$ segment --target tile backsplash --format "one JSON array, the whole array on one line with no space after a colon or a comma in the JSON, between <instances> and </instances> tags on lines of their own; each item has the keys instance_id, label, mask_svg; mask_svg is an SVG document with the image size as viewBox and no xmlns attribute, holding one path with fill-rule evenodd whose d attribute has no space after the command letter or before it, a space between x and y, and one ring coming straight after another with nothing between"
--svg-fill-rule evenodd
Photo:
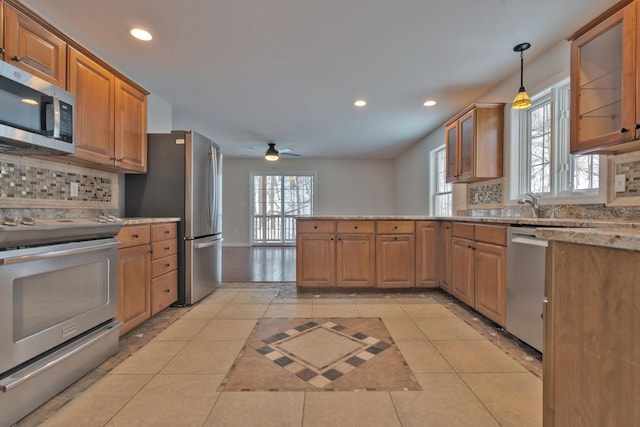
<instances>
[{"instance_id":1,"label":"tile backsplash","mask_svg":"<svg viewBox=\"0 0 640 427\"><path fill-rule=\"evenodd\" d=\"M469 184L467 191L468 200L467 202L469 207L473 206L498 205L503 203L503 185L502 178L498 180L493 180L489 182L478 184Z\"/></svg>"},{"instance_id":2,"label":"tile backsplash","mask_svg":"<svg viewBox=\"0 0 640 427\"><path fill-rule=\"evenodd\" d=\"M117 209L118 178L116 174L70 165L32 158L4 155L0 155L0 208L69 208L92 209ZM78 196L72 196L70 190L71 182L78 185Z\"/></svg>"}]
</instances>

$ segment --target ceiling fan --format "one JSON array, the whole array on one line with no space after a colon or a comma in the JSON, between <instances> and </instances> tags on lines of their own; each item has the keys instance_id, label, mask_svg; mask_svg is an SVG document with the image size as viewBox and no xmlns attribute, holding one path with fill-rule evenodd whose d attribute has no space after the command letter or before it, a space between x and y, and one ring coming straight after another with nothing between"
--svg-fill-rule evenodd
<instances>
[{"instance_id":1,"label":"ceiling fan","mask_svg":"<svg viewBox=\"0 0 640 427\"><path fill-rule=\"evenodd\" d=\"M269 161L277 161L279 157L300 158L302 154L295 153L291 148L287 147L283 147L279 149L276 149L276 144L271 142L268 143L268 148L265 154L265 159Z\"/></svg>"}]
</instances>

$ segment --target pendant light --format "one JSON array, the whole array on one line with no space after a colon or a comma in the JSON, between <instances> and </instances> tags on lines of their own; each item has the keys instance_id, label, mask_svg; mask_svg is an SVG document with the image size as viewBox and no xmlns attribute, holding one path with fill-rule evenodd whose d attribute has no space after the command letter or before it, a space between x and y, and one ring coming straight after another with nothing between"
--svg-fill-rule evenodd
<instances>
[{"instance_id":1,"label":"pendant light","mask_svg":"<svg viewBox=\"0 0 640 427\"><path fill-rule=\"evenodd\" d=\"M523 52L531 47L530 43L525 42L515 46L513 49L516 52L520 52L521 65L520 76L520 87L518 92L512 104L512 109L525 109L531 106L531 101L525 90L523 83Z\"/></svg>"},{"instance_id":2,"label":"pendant light","mask_svg":"<svg viewBox=\"0 0 640 427\"><path fill-rule=\"evenodd\" d=\"M277 161L279 157L278 152L275 148L275 143L268 143L268 148L265 154L265 159L268 161Z\"/></svg>"}]
</instances>

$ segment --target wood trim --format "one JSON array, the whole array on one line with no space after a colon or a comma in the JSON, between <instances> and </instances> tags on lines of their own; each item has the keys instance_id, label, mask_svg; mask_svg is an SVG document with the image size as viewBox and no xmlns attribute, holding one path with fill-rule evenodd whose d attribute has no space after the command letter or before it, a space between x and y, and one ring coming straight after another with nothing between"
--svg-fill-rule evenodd
<instances>
[{"instance_id":1,"label":"wood trim","mask_svg":"<svg viewBox=\"0 0 640 427\"><path fill-rule=\"evenodd\" d=\"M567 41L573 41L587 32L593 27L599 24L605 20L610 16L623 8L635 0L621 0L603 12L595 18L590 21L582 27L567 38Z\"/></svg>"},{"instance_id":2,"label":"wood trim","mask_svg":"<svg viewBox=\"0 0 640 427\"><path fill-rule=\"evenodd\" d=\"M78 42L51 24L35 13L35 12L16 0L4 0L5 3L13 7L64 41L70 46L75 48L90 58L106 68L115 75L126 82L135 87L146 95L149 95L150 93L130 78L115 68L103 59L99 57L87 49Z\"/></svg>"}]
</instances>

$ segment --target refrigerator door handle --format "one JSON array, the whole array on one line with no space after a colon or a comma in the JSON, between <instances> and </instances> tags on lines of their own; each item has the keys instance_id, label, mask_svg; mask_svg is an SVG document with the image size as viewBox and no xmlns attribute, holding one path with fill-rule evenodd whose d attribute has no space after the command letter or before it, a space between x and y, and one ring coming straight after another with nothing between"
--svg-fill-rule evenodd
<instances>
[{"instance_id":1,"label":"refrigerator door handle","mask_svg":"<svg viewBox=\"0 0 640 427\"><path fill-rule=\"evenodd\" d=\"M213 163L214 161L211 148L207 154L207 165L206 188L206 194L207 216L208 226L211 231L213 220L213 206L212 208L213 200L213 188L212 190L213 182Z\"/></svg>"},{"instance_id":2,"label":"refrigerator door handle","mask_svg":"<svg viewBox=\"0 0 640 427\"><path fill-rule=\"evenodd\" d=\"M212 232L216 232L214 227L217 222L219 205L218 207L218 201L220 197L217 193L218 167L216 148L212 145L210 149L211 160L212 174L210 178L211 196L213 207L212 206L213 211L211 221L211 228Z\"/></svg>"},{"instance_id":3,"label":"refrigerator door handle","mask_svg":"<svg viewBox=\"0 0 640 427\"><path fill-rule=\"evenodd\" d=\"M214 240L201 243L196 243L193 245L194 249L199 249L213 246L221 243L223 239L218 239Z\"/></svg>"}]
</instances>

